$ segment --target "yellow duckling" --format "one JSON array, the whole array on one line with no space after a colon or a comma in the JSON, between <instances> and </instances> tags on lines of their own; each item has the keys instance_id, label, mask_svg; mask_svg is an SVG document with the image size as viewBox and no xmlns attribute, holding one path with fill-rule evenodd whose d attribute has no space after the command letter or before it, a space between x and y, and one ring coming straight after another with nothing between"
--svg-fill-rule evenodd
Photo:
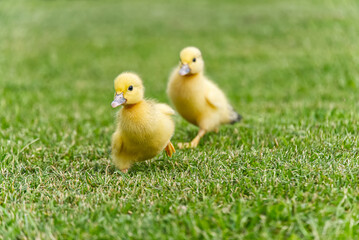
<instances>
[{"instance_id":1,"label":"yellow duckling","mask_svg":"<svg viewBox=\"0 0 359 240\"><path fill-rule=\"evenodd\" d=\"M126 173L130 167L134 162L143 161L152 158L158 154L164 149L170 158L175 150L170 140L174 132L174 123L170 116L176 112L166 104L160 104L153 101L143 99L144 95L144 88L141 80L139 76L133 73L126 72L119 75L114 81L115 93L115 97L111 105L114 108L123 104L123 108L118 113L118 123L117 128L112 137L112 156L113 162L117 168Z\"/></svg>"},{"instance_id":2,"label":"yellow duckling","mask_svg":"<svg viewBox=\"0 0 359 240\"><path fill-rule=\"evenodd\" d=\"M200 129L196 137L189 143L180 143L179 148L188 147L196 147L206 132L211 131L217 132L219 127L222 124L233 123L240 121L241 117L233 108L229 103L223 92L203 74L204 67L204 63L200 49L193 47L186 47L180 53L180 66L178 67L171 73L167 89L167 93L169 97L179 114L189 122L199 127Z\"/></svg>"}]
</instances>

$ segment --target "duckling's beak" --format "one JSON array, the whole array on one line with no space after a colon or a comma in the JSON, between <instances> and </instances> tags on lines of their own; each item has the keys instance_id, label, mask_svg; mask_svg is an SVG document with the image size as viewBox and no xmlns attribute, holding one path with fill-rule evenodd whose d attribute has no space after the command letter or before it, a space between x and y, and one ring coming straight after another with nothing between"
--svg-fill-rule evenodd
<instances>
[{"instance_id":1,"label":"duckling's beak","mask_svg":"<svg viewBox=\"0 0 359 240\"><path fill-rule=\"evenodd\" d=\"M114 100L111 104L112 107L115 108L126 103L127 100L124 98L123 93L122 91L120 94L118 94L116 93Z\"/></svg>"},{"instance_id":2,"label":"duckling's beak","mask_svg":"<svg viewBox=\"0 0 359 240\"><path fill-rule=\"evenodd\" d=\"M181 68L180 68L179 73L181 76L188 75L186 74L190 73L190 69L188 65L189 64L182 64Z\"/></svg>"}]
</instances>

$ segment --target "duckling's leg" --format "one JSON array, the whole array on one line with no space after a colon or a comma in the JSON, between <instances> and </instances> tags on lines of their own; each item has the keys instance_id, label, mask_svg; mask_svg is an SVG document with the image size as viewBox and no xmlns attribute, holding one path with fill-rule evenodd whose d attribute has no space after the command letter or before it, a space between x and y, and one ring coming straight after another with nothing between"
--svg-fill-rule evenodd
<instances>
[{"instance_id":1,"label":"duckling's leg","mask_svg":"<svg viewBox=\"0 0 359 240\"><path fill-rule=\"evenodd\" d=\"M112 139L112 160L116 168L120 169L122 173L127 173L131 165L131 161L128 159L124 159L123 156L121 158L121 149L123 146L123 145L120 132L118 131L117 131L113 134Z\"/></svg>"},{"instance_id":2,"label":"duckling's leg","mask_svg":"<svg viewBox=\"0 0 359 240\"><path fill-rule=\"evenodd\" d=\"M206 131L207 130L201 129L200 129L197 135L191 142L191 146L192 148L197 147L198 144L201 138L205 135Z\"/></svg>"},{"instance_id":3,"label":"duckling's leg","mask_svg":"<svg viewBox=\"0 0 359 240\"><path fill-rule=\"evenodd\" d=\"M174 153L176 152L174 147L172 143L170 141L167 146L166 145L165 149L167 156L172 157L173 153Z\"/></svg>"},{"instance_id":4,"label":"duckling's leg","mask_svg":"<svg viewBox=\"0 0 359 240\"><path fill-rule=\"evenodd\" d=\"M187 148L193 148L197 147L198 144L201 138L205 135L206 131L207 130L201 129L200 129L196 137L189 143L179 143L178 145L180 149Z\"/></svg>"},{"instance_id":5,"label":"duckling's leg","mask_svg":"<svg viewBox=\"0 0 359 240\"><path fill-rule=\"evenodd\" d=\"M128 170L131 166L131 161L124 161L123 159L119 159L116 155L113 155L113 162L116 168L118 168L121 172L126 173L128 172Z\"/></svg>"}]
</instances>

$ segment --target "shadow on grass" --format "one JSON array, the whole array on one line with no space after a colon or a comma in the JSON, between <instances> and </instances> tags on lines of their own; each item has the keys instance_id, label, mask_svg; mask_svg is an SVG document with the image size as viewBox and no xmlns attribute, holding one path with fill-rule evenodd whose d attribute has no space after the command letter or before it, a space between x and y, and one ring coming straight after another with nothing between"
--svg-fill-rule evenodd
<instances>
[{"instance_id":1,"label":"shadow on grass","mask_svg":"<svg viewBox=\"0 0 359 240\"><path fill-rule=\"evenodd\" d=\"M164 158L157 159L153 159L141 162L138 162L133 165L129 171L130 174L138 174L152 172L152 173L157 172L171 172L177 170L175 171L179 170L177 169L174 163L175 157L169 158L164 157Z\"/></svg>"}]
</instances>

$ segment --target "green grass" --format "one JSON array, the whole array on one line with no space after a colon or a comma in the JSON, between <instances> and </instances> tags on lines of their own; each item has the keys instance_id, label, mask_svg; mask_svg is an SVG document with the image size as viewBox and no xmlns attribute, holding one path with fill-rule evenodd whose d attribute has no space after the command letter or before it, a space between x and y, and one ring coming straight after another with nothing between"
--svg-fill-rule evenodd
<instances>
[{"instance_id":1,"label":"green grass","mask_svg":"<svg viewBox=\"0 0 359 240\"><path fill-rule=\"evenodd\" d=\"M112 1L0 1L0 239L114 239L265 239L359 239L359 156L358 151L359 93L359 5L357 1L248 1L195 1L136 0L126 2ZM188 44L201 48L206 64L206 72L227 94L234 106L244 117L242 123L232 126L223 126L219 134L209 133L195 150L178 150L171 160L161 154L151 161L136 164L126 175L113 168L110 158L110 138L115 128L115 111L110 106L113 96L113 78L122 71L131 70L139 73L144 80L147 97L168 103L165 91L168 74L177 63L179 51ZM172 142L189 141L196 135L197 129L176 116L176 131Z\"/></svg>"}]
</instances>

